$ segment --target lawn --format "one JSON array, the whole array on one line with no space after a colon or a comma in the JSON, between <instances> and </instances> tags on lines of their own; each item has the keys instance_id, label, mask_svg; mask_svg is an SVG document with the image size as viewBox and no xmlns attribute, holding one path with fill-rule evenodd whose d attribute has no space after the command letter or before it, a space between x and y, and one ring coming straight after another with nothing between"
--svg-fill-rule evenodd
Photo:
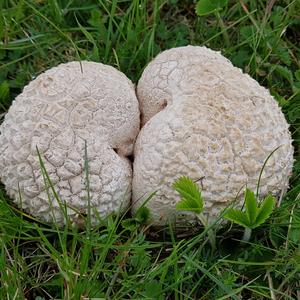
<instances>
[{"instance_id":1,"label":"lawn","mask_svg":"<svg viewBox=\"0 0 300 300\"><path fill-rule=\"evenodd\" d=\"M80 230L74 227L59 228L41 223L19 210L11 203L2 185L0 190L0 299L145 299L268 299L277 300L300 299L300 158L299 154L300 138L300 0L269 1L251 0L230 1L218 11L202 16L197 15L195 9L197 1L181 0L86 0L0 0L0 117L2 121L12 102L27 83L44 71L63 62L78 60L90 60L111 65L123 72L136 84L148 62L163 50L184 45L204 45L220 52L245 72L249 74L269 90L281 107L290 126L295 150L295 161L289 189L283 199L281 206L275 209L268 220L253 231L249 242L241 241L244 228L233 224L210 228L216 236L216 248L212 247L206 230L175 233L171 226L161 231L150 228L140 220L131 219L130 213L119 217L111 216L97 227Z\"/></svg>"}]
</instances>

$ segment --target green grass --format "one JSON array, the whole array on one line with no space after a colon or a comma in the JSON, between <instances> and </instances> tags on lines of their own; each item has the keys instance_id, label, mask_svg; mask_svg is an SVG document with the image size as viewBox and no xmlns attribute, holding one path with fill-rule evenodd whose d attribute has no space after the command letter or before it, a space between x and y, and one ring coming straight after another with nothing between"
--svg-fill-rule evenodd
<instances>
[{"instance_id":1,"label":"green grass","mask_svg":"<svg viewBox=\"0 0 300 300\"><path fill-rule=\"evenodd\" d=\"M220 51L235 64L268 88L278 101L291 125L295 149L295 166L289 189L280 208L276 209L266 224L254 230L250 243L241 243L242 230L239 226L226 227L217 231L216 250L212 250L204 231L188 236L181 233L175 234L170 228L160 233L136 222L122 223L120 218L111 217L96 228L79 231L72 227L61 230L35 221L12 206L2 187L0 193L0 299L82 299L90 297L112 299L300 299L300 161L299 157L300 129L300 0L272 1L229 1L229 5L219 12L222 22L214 14L198 18L195 13L195 1L157 0L152 1L140 0L81 1L69 0L1 0L0 5L0 118L7 111L12 101L29 81L43 71L62 62L85 59L107 63L123 72L136 83L147 63L162 50L187 44L204 45Z\"/></svg>"}]
</instances>

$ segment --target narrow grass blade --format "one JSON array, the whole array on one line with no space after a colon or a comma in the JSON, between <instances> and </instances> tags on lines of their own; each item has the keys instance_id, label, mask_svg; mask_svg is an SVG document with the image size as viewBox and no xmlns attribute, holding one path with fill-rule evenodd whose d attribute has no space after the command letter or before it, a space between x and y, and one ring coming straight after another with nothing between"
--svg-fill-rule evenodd
<instances>
[{"instance_id":1,"label":"narrow grass blade","mask_svg":"<svg viewBox=\"0 0 300 300\"><path fill-rule=\"evenodd\" d=\"M261 169L258 180L256 194L256 198L258 198L260 184L263 171L267 163L272 156L281 146L282 145L280 145L271 152L266 159Z\"/></svg>"}]
</instances>

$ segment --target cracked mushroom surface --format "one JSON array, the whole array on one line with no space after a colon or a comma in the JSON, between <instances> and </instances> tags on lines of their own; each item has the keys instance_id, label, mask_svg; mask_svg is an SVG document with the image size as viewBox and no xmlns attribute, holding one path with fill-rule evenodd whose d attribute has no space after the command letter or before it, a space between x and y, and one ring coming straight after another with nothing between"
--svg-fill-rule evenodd
<instances>
[{"instance_id":1,"label":"cracked mushroom surface","mask_svg":"<svg viewBox=\"0 0 300 300\"><path fill-rule=\"evenodd\" d=\"M138 84L137 92L144 126L139 133L135 147L135 153L133 184L133 212L139 207L152 192L157 191L156 195L146 204L151 212L151 224L156 225L163 225L175 220L187 221L191 219L191 214L177 211L174 204L181 199L171 186L178 177L185 175L197 181L202 190L205 203L204 213L211 222L230 202L236 199L237 206L241 207L243 203L243 191L246 185L251 189L255 189L262 166L269 155L278 147L265 166L260 184L260 197L270 193L278 195L287 188L293 164L293 147L288 125L277 103L268 91L248 75L244 73L219 53L204 47L186 46L165 51L160 54L146 67Z\"/></svg>"},{"instance_id":2,"label":"cracked mushroom surface","mask_svg":"<svg viewBox=\"0 0 300 300\"><path fill-rule=\"evenodd\" d=\"M85 162L88 162L89 184L92 223L97 224L98 216L104 217L113 212L126 209L130 203L132 175L131 163L127 157L132 154L134 141L139 130L139 107L133 83L122 73L110 66L99 63L83 61L63 64L48 70L27 85L21 94L17 96L5 117L4 121L0 128L0 179L4 183L8 195L26 211L46 222L54 221L62 225L65 221L58 202L50 191L50 203L38 156L39 151L54 188L61 200L67 204L67 213L71 221L78 224L82 222L80 215L87 215L88 205ZM87 160L85 155L87 149Z\"/></svg>"}]
</instances>

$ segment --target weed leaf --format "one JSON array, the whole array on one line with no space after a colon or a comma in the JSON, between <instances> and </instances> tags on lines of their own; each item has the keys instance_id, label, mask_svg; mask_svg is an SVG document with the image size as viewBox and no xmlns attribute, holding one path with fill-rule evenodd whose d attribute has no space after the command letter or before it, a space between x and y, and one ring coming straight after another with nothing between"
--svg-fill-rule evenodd
<instances>
[{"instance_id":1,"label":"weed leaf","mask_svg":"<svg viewBox=\"0 0 300 300\"><path fill-rule=\"evenodd\" d=\"M196 11L197 15L202 16L204 16L214 12L217 11L221 10L223 7L227 5L228 0L213 0L215 1L207 0L199 0L196 6Z\"/></svg>"},{"instance_id":2,"label":"weed leaf","mask_svg":"<svg viewBox=\"0 0 300 300\"><path fill-rule=\"evenodd\" d=\"M258 211L257 202L257 200L254 194L254 192L247 188L245 192L245 199L246 213L249 223L249 224L253 224L255 222Z\"/></svg>"},{"instance_id":3,"label":"weed leaf","mask_svg":"<svg viewBox=\"0 0 300 300\"><path fill-rule=\"evenodd\" d=\"M156 280L152 280L145 285L145 288L144 297L145 295L147 299L163 299L160 297L162 294L162 287L161 283L160 283Z\"/></svg>"},{"instance_id":4,"label":"weed leaf","mask_svg":"<svg viewBox=\"0 0 300 300\"><path fill-rule=\"evenodd\" d=\"M150 217L150 211L146 206L142 206L140 207L139 207L134 217L135 217L136 220L140 223L146 223L147 221Z\"/></svg>"},{"instance_id":5,"label":"weed leaf","mask_svg":"<svg viewBox=\"0 0 300 300\"><path fill-rule=\"evenodd\" d=\"M242 212L242 211L237 209L229 208L226 213L225 212L224 218L229 220L244 227L249 227L250 225L248 218L246 214L247 213Z\"/></svg>"},{"instance_id":6,"label":"weed leaf","mask_svg":"<svg viewBox=\"0 0 300 300\"><path fill-rule=\"evenodd\" d=\"M231 208L228 209L224 216L227 219L246 228L253 229L259 226L264 223L267 218L269 217L275 206L275 199L272 195L268 195L263 201L258 208L258 202L254 194L254 192L249 189L246 189L245 194L245 210L244 212L240 210Z\"/></svg>"},{"instance_id":7,"label":"weed leaf","mask_svg":"<svg viewBox=\"0 0 300 300\"><path fill-rule=\"evenodd\" d=\"M258 210L258 213L255 221L255 225L252 227L254 228L259 226L265 222L269 217L273 210L274 209L276 200L275 199L272 195L268 195L263 201L260 206Z\"/></svg>"},{"instance_id":8,"label":"weed leaf","mask_svg":"<svg viewBox=\"0 0 300 300\"><path fill-rule=\"evenodd\" d=\"M190 211L192 211L198 214L200 214L203 210L204 203L198 186L191 178L184 176L183 176L174 182L173 187L180 195L181 197L181 201L176 204L176 208L179 210Z\"/></svg>"}]
</instances>

